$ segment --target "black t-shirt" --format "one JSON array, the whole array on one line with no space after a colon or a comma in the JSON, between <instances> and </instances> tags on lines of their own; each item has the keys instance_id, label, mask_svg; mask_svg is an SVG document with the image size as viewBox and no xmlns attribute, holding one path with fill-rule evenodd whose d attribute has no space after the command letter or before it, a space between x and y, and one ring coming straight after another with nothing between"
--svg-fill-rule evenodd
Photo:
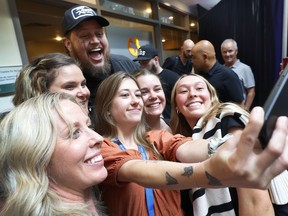
<instances>
[{"instance_id":1,"label":"black t-shirt","mask_svg":"<svg viewBox=\"0 0 288 216\"><path fill-rule=\"evenodd\" d=\"M164 63L163 63L162 67L170 70L179 74L180 75L186 74L190 74L192 70L193 65L191 60L188 60L185 66L184 64L183 64L179 56L173 56L166 58L166 59Z\"/></svg>"},{"instance_id":2,"label":"black t-shirt","mask_svg":"<svg viewBox=\"0 0 288 216\"><path fill-rule=\"evenodd\" d=\"M158 76L159 76L160 80L162 84L165 95L166 100L166 104L165 108L163 112L163 117L164 115L165 120L169 121L171 112L171 96L172 90L176 82L180 76L176 73L172 71L167 69L163 69Z\"/></svg>"},{"instance_id":3,"label":"black t-shirt","mask_svg":"<svg viewBox=\"0 0 288 216\"><path fill-rule=\"evenodd\" d=\"M201 75L211 83L217 91L218 97L221 102L230 102L241 103L244 99L242 89L241 82L237 74L231 69L224 66L217 62L216 62L214 66L207 72L209 73L199 72L200 76Z\"/></svg>"}]
</instances>

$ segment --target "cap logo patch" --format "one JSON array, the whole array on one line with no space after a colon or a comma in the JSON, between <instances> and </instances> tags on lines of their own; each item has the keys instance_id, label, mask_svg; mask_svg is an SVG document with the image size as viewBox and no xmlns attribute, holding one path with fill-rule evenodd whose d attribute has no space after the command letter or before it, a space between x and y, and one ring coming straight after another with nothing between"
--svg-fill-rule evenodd
<instances>
[{"instance_id":1,"label":"cap logo patch","mask_svg":"<svg viewBox=\"0 0 288 216\"><path fill-rule=\"evenodd\" d=\"M145 56L146 52L147 51L139 49L138 51L138 55L141 56Z\"/></svg>"},{"instance_id":2,"label":"cap logo patch","mask_svg":"<svg viewBox=\"0 0 288 216\"><path fill-rule=\"evenodd\" d=\"M77 7L71 10L72 15L75 20L76 20L84 16L93 16L97 15L91 8L84 6L80 6L78 7Z\"/></svg>"}]
</instances>

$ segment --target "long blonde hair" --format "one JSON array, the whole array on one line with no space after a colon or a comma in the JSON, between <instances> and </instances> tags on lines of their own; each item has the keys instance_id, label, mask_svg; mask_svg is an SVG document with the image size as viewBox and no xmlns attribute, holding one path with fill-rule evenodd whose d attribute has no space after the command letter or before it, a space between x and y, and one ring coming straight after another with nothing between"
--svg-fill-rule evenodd
<instances>
[{"instance_id":1,"label":"long blonde hair","mask_svg":"<svg viewBox=\"0 0 288 216\"><path fill-rule=\"evenodd\" d=\"M126 78L132 79L135 83L139 89L140 89L138 84L134 76L128 73L121 71L112 74L101 83L97 91L95 102L94 117L95 115L95 130L101 135L111 139L117 136L117 127L112 117L109 113L112 103L112 101L116 94L123 80ZM149 143L146 138L146 133L148 129L145 118L143 113L141 120L137 125L135 129L135 133L133 135L136 143L142 144L146 150L154 152L157 157L161 159L161 156L155 148L153 144Z\"/></svg>"},{"instance_id":2,"label":"long blonde hair","mask_svg":"<svg viewBox=\"0 0 288 216\"><path fill-rule=\"evenodd\" d=\"M47 93L30 99L22 103L8 114L0 123L0 179L1 197L4 202L0 215L31 215L36 216L59 215L92 215L85 204L81 204L71 203L61 200L55 192L49 188L49 181L47 171L48 164L54 151L58 134L57 123L55 120L55 110L66 122L69 126L69 117L63 113L60 105L60 101L65 100L69 100L74 103L78 104L72 95L61 93Z\"/></svg>"},{"instance_id":3,"label":"long blonde hair","mask_svg":"<svg viewBox=\"0 0 288 216\"><path fill-rule=\"evenodd\" d=\"M176 98L176 91L179 81L183 78L189 76L194 76L198 77L204 81L210 94L211 104L211 106L206 113L202 118L204 119L202 127L204 127L207 122L210 118L215 116L223 111L227 110L225 109L230 109L231 107L232 106L234 111L237 112L241 113L247 116L250 115L246 111L239 106L235 104L231 103L220 103L215 89L206 79L199 75L195 74L191 74L187 75L186 74L182 76L181 76L177 82L175 84L171 94L171 115L170 126L172 130L173 133L179 133L185 136L191 136L193 128L191 128L187 121L185 117L182 113L178 113L176 109L177 105ZM227 106L227 105L231 105L231 106Z\"/></svg>"}]
</instances>

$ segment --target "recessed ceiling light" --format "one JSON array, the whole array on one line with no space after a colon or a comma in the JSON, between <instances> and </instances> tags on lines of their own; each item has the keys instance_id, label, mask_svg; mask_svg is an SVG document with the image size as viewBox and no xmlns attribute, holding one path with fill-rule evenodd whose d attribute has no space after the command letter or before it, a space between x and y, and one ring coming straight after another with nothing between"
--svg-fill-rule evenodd
<instances>
[{"instance_id":1,"label":"recessed ceiling light","mask_svg":"<svg viewBox=\"0 0 288 216\"><path fill-rule=\"evenodd\" d=\"M56 36L54 39L57 41L62 41L63 38L60 36Z\"/></svg>"},{"instance_id":2,"label":"recessed ceiling light","mask_svg":"<svg viewBox=\"0 0 288 216\"><path fill-rule=\"evenodd\" d=\"M146 8L146 13L150 13L148 14L152 13L152 11L149 7L147 10Z\"/></svg>"}]
</instances>

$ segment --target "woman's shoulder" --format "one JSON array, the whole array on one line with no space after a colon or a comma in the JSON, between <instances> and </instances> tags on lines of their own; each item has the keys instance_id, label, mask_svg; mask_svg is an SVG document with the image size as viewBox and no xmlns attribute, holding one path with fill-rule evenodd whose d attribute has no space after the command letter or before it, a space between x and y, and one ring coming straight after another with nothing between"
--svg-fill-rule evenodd
<instances>
[{"instance_id":1,"label":"woman's shoulder","mask_svg":"<svg viewBox=\"0 0 288 216\"><path fill-rule=\"evenodd\" d=\"M152 130L146 133L146 137L149 142L160 143L173 142L181 140L190 139L192 138L190 137L186 137L180 134L173 134L167 130L163 129L161 130Z\"/></svg>"},{"instance_id":2,"label":"woman's shoulder","mask_svg":"<svg viewBox=\"0 0 288 216\"><path fill-rule=\"evenodd\" d=\"M165 135L165 134L169 136L170 135L171 135L173 134L165 129L161 128L162 129L157 129L157 130L155 129L148 131L146 134L147 137L156 136L156 137Z\"/></svg>"},{"instance_id":3,"label":"woman's shoulder","mask_svg":"<svg viewBox=\"0 0 288 216\"><path fill-rule=\"evenodd\" d=\"M249 113L241 107L238 105L234 103L226 102L227 103L222 103L219 108L216 117L216 119L219 119L220 121L224 119L230 118L240 120L245 126L248 122L249 117Z\"/></svg>"},{"instance_id":4,"label":"woman's shoulder","mask_svg":"<svg viewBox=\"0 0 288 216\"><path fill-rule=\"evenodd\" d=\"M218 115L217 118L219 118L223 125L223 123L225 123L230 126L228 126L228 128L231 126L236 126L238 124L242 126L244 126L248 123L249 117L249 113L242 108L238 105L233 103L223 103L221 110Z\"/></svg>"},{"instance_id":5,"label":"woman's shoulder","mask_svg":"<svg viewBox=\"0 0 288 216\"><path fill-rule=\"evenodd\" d=\"M238 115L243 115L248 117L249 115L250 114L239 105L231 102L224 102L226 103L221 103L221 105L219 107L218 112L218 116L219 114L226 115L234 115L236 113L240 114Z\"/></svg>"}]
</instances>

